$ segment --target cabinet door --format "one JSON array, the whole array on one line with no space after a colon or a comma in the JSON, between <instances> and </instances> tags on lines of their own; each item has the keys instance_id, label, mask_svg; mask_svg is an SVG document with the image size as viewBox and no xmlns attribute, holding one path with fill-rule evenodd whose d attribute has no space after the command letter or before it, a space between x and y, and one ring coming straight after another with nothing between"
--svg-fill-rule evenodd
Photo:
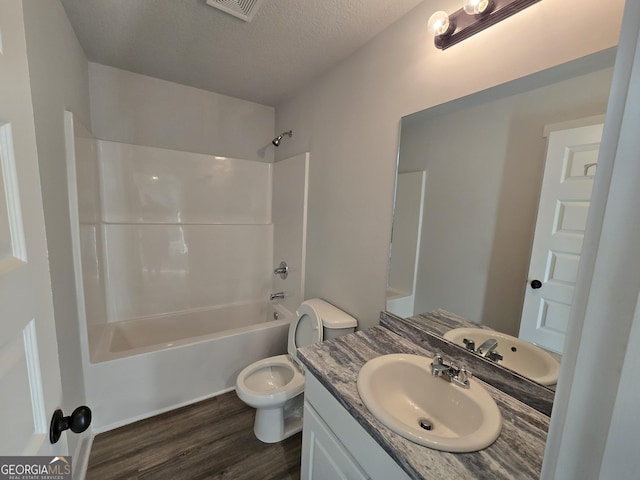
<instances>
[{"instance_id":1,"label":"cabinet door","mask_svg":"<svg viewBox=\"0 0 640 480\"><path fill-rule=\"evenodd\" d=\"M302 461L301 480L369 480L366 474L350 455L342 444L310 405L306 401L304 407Z\"/></svg>"}]
</instances>

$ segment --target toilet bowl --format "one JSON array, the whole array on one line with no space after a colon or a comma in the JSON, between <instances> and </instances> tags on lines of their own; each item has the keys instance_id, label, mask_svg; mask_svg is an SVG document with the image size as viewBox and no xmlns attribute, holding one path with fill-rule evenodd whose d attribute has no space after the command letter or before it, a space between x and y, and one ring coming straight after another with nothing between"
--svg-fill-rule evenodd
<instances>
[{"instance_id":1,"label":"toilet bowl","mask_svg":"<svg viewBox=\"0 0 640 480\"><path fill-rule=\"evenodd\" d=\"M302 430L302 417L304 382L304 370L296 355L297 348L355 331L357 322L354 318L321 299L311 299L302 303L298 309L289 329L288 354L274 356L255 362L243 369L237 377L236 390L238 397L248 405L257 409L254 424L254 432L257 438L266 443L273 443L281 441Z\"/></svg>"}]
</instances>

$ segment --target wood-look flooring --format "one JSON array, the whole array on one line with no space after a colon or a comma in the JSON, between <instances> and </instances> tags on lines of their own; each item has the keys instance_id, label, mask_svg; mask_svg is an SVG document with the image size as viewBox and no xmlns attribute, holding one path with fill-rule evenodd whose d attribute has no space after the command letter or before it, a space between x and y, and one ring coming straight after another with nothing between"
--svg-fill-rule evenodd
<instances>
[{"instance_id":1,"label":"wood-look flooring","mask_svg":"<svg viewBox=\"0 0 640 480\"><path fill-rule=\"evenodd\" d=\"M300 480L301 432L277 444L265 444L256 439L253 430L255 410L245 405L232 391L223 395L128 425L96 436L91 450L86 480L188 480L211 479L250 480Z\"/></svg>"}]
</instances>

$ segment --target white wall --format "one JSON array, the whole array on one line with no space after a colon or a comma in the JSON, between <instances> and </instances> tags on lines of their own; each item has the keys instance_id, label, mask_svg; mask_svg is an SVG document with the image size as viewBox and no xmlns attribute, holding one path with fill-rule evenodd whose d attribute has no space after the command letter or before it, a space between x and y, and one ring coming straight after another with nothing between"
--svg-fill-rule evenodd
<instances>
[{"instance_id":1,"label":"white wall","mask_svg":"<svg viewBox=\"0 0 640 480\"><path fill-rule=\"evenodd\" d=\"M426 180L428 173L424 170L408 172L398 172L394 203L394 212L389 270L387 287L386 310L402 317L409 317L414 314L417 273L420 251Z\"/></svg>"},{"instance_id":2,"label":"white wall","mask_svg":"<svg viewBox=\"0 0 640 480\"><path fill-rule=\"evenodd\" d=\"M107 322L115 322L136 318L264 299L268 298L272 278L273 228L271 222L272 164L97 140L101 195L98 225L90 221L86 225L89 229L82 242L83 259L93 258L92 252L103 251ZM89 198L92 181L78 183L79 198ZM99 305L88 304L87 311L99 311ZM97 228L96 234L91 235L91 228Z\"/></svg>"},{"instance_id":3,"label":"white wall","mask_svg":"<svg viewBox=\"0 0 640 480\"><path fill-rule=\"evenodd\" d=\"M70 131L66 131L69 150L73 142L73 150L68 152L68 168L72 241L78 240L79 244L74 246L74 263L76 279L76 291L78 306L79 325L81 338L87 338L89 351L95 351L100 337L107 321L107 309L105 291L105 267L103 241L100 169L98 154L98 142L85 127L73 119L73 113L67 113L67 126Z\"/></svg>"},{"instance_id":4,"label":"white wall","mask_svg":"<svg viewBox=\"0 0 640 480\"><path fill-rule=\"evenodd\" d=\"M395 200L394 211L391 263L389 269L388 287L411 296L414 291L414 284L418 258L418 251L420 244L424 194L426 171L424 170L402 172L398 175Z\"/></svg>"},{"instance_id":5,"label":"white wall","mask_svg":"<svg viewBox=\"0 0 640 480\"><path fill-rule=\"evenodd\" d=\"M274 108L235 98L198 89L90 62L89 67L92 128L96 138L119 142L259 161L273 162Z\"/></svg>"},{"instance_id":6,"label":"white wall","mask_svg":"<svg viewBox=\"0 0 640 480\"><path fill-rule=\"evenodd\" d=\"M443 52L435 49L424 24L435 9L456 10L455 2L426 1L330 72L320 77L277 107L276 131L294 129L294 135L277 150L277 158L285 158L296 152L307 151L311 153L307 255L306 296L324 298L358 318L362 329L377 324L379 312L384 306L399 125L402 116L616 45L624 1L590 2L579 0L545 0L499 24Z\"/></svg>"},{"instance_id":7,"label":"white wall","mask_svg":"<svg viewBox=\"0 0 640 480\"><path fill-rule=\"evenodd\" d=\"M286 296L282 303L291 313L295 311L304 298L305 260L307 217L308 173L310 159L308 154L301 154L275 163L273 173L272 214L274 233L274 253L273 257L274 269L284 260L289 268L287 279L283 279L279 276L274 276L272 282L272 292L285 292Z\"/></svg>"},{"instance_id":8,"label":"white wall","mask_svg":"<svg viewBox=\"0 0 640 480\"><path fill-rule=\"evenodd\" d=\"M266 163L166 149L98 140L98 155L100 164L102 201L102 220L107 223L120 223L169 224L174 223L227 225L234 224L268 224L271 220L271 178L272 166Z\"/></svg>"},{"instance_id":9,"label":"white wall","mask_svg":"<svg viewBox=\"0 0 640 480\"><path fill-rule=\"evenodd\" d=\"M429 170L423 230L423 248L420 262L416 295L416 313L442 308L517 337L528 270L545 157L546 140L542 134L546 125L605 113L613 68L602 68L613 64L615 52L609 51L580 61L548 75L542 74L506 85L405 118L402 123L399 171ZM576 72L599 68L594 72L571 78ZM517 87L515 83L536 84L537 88ZM552 83L546 84L548 76L553 78ZM451 139L450 132L455 132L455 141ZM520 88L524 91L513 95Z\"/></svg>"},{"instance_id":10,"label":"white wall","mask_svg":"<svg viewBox=\"0 0 640 480\"><path fill-rule=\"evenodd\" d=\"M74 279L67 189L64 124L64 109L72 110L84 125L90 125L87 61L59 0L24 0L23 5L29 68L30 72L40 173L56 326L64 401L63 408L65 414L69 414L78 406L85 402L85 391L84 387ZM80 435L68 435L71 454L76 456Z\"/></svg>"},{"instance_id":11,"label":"white wall","mask_svg":"<svg viewBox=\"0 0 640 480\"><path fill-rule=\"evenodd\" d=\"M95 352L105 323L257 300L266 300L270 292L283 291L288 295L282 303L293 312L301 301L304 289L304 251L306 244L306 215L308 154L302 154L273 164L120 143L94 139L81 126L75 125L75 164L78 204L78 234L86 318L90 352ZM289 263L289 277L283 280L271 273L281 259Z\"/></svg>"}]
</instances>

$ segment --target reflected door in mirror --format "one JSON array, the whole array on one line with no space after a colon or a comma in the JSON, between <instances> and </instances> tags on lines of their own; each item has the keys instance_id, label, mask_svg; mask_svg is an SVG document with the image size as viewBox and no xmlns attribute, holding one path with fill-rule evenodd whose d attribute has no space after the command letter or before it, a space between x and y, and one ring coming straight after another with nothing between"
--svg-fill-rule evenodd
<instances>
[{"instance_id":1,"label":"reflected door in mirror","mask_svg":"<svg viewBox=\"0 0 640 480\"><path fill-rule=\"evenodd\" d=\"M528 341L558 353L562 352L584 235L602 132L602 124L550 132L531 260L519 336Z\"/></svg>"}]
</instances>

